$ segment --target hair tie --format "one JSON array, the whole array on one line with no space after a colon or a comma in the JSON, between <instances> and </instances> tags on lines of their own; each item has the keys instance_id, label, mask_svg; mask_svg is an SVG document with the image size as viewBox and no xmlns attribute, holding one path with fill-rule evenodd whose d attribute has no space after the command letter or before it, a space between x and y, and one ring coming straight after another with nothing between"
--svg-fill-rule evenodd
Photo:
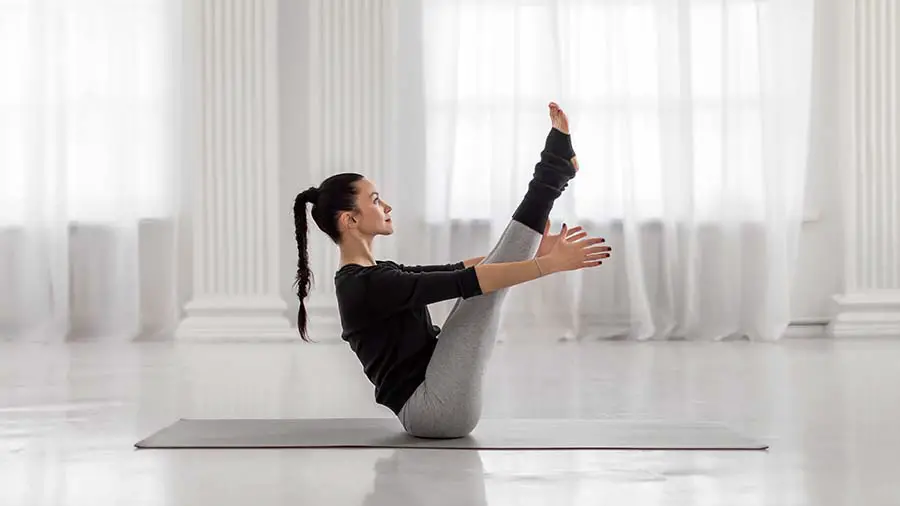
<instances>
[{"instance_id":1,"label":"hair tie","mask_svg":"<svg viewBox=\"0 0 900 506\"><path fill-rule=\"evenodd\" d=\"M318 200L320 192L318 188L314 187L311 187L301 193L301 196L304 201L310 203L315 204Z\"/></svg>"}]
</instances>

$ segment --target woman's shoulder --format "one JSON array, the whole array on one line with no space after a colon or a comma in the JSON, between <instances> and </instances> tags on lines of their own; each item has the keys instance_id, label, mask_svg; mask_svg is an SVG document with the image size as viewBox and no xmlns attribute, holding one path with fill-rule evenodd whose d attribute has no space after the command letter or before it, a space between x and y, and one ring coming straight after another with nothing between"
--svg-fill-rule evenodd
<instances>
[{"instance_id":1,"label":"woman's shoulder","mask_svg":"<svg viewBox=\"0 0 900 506\"><path fill-rule=\"evenodd\" d=\"M400 266L394 262L388 260L384 261L378 260L375 265L345 264L338 269L335 274L335 284L339 287L342 285L346 286L355 284L356 282L365 281L373 277L379 277L379 274L388 271L400 270Z\"/></svg>"},{"instance_id":2,"label":"woman's shoulder","mask_svg":"<svg viewBox=\"0 0 900 506\"><path fill-rule=\"evenodd\" d=\"M355 263L350 263L340 266L336 272L336 276L343 274L358 273L364 273L387 268L390 269L398 269L401 267L396 262L389 260L376 260L375 265L363 265Z\"/></svg>"},{"instance_id":3,"label":"woman's shoulder","mask_svg":"<svg viewBox=\"0 0 900 506\"><path fill-rule=\"evenodd\" d=\"M345 264L336 271L334 281L335 292L340 306L355 307L359 304L367 304L368 298L378 293L372 288L382 286L385 275L390 271L399 270L399 266L391 261L376 261L376 265Z\"/></svg>"}]
</instances>

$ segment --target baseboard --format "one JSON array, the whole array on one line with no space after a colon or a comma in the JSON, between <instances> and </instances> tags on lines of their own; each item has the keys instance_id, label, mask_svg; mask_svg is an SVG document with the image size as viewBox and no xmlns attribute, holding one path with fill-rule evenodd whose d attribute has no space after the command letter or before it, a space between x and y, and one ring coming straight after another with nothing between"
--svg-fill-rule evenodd
<instances>
[{"instance_id":1,"label":"baseboard","mask_svg":"<svg viewBox=\"0 0 900 506\"><path fill-rule=\"evenodd\" d=\"M790 324L787 329L782 339L795 339L818 338L828 338L827 327L827 321L819 323L814 323Z\"/></svg>"},{"instance_id":2,"label":"baseboard","mask_svg":"<svg viewBox=\"0 0 900 506\"><path fill-rule=\"evenodd\" d=\"M836 296L834 300L836 307L835 315L828 327L828 334L836 338L883 337L900 337L900 290L880 290L862 293L858 293Z\"/></svg>"}]
</instances>

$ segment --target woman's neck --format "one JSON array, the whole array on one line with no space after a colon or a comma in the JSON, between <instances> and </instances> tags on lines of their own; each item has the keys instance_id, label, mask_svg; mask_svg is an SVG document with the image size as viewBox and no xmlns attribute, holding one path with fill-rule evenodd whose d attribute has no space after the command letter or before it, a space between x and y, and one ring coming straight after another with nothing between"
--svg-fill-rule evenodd
<instances>
[{"instance_id":1,"label":"woman's neck","mask_svg":"<svg viewBox=\"0 0 900 506\"><path fill-rule=\"evenodd\" d=\"M343 239L339 245L340 251L340 265L356 264L366 266L373 266L377 264L372 250L372 244L374 237L365 237L351 236Z\"/></svg>"}]
</instances>

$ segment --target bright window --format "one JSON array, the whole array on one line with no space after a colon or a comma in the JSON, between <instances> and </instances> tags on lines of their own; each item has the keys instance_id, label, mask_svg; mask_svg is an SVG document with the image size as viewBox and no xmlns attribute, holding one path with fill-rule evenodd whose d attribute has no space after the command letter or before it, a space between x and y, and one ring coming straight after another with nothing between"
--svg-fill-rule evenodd
<instances>
[{"instance_id":1,"label":"bright window","mask_svg":"<svg viewBox=\"0 0 900 506\"><path fill-rule=\"evenodd\" d=\"M73 220L110 220L124 213L141 216L161 214L167 208L177 135L174 119L176 30L171 0L43 0L0 0L0 149L0 222L20 223L40 207L54 206L53 215Z\"/></svg>"},{"instance_id":2,"label":"bright window","mask_svg":"<svg viewBox=\"0 0 900 506\"><path fill-rule=\"evenodd\" d=\"M573 188L575 212L584 217L619 216L629 208L644 216L660 216L679 205L672 192L679 191L698 213L715 213L725 198L751 212L762 212L764 195L759 38L760 6L756 1L624 2L525 2L511 0L490 2L428 3L425 12L425 57L429 143L429 175L434 183L431 214L458 219L487 219L497 187L513 181L516 188L524 188L549 125L545 106L550 99L562 99L571 119L581 171Z\"/></svg>"}]
</instances>

